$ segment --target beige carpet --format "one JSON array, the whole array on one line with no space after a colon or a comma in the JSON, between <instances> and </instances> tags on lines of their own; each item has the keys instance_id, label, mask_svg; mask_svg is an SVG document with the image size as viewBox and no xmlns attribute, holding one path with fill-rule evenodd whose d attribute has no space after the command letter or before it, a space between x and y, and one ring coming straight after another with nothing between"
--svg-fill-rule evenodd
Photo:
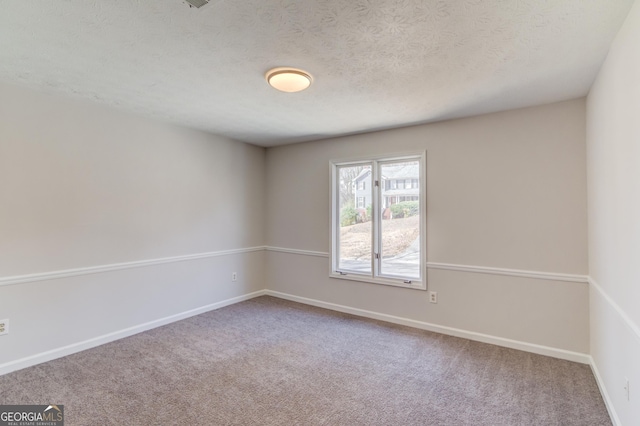
<instances>
[{"instance_id":1,"label":"beige carpet","mask_svg":"<svg viewBox=\"0 0 640 426\"><path fill-rule=\"evenodd\" d=\"M0 404L64 404L67 425L479 425L611 425L589 366L352 316L267 297L261 297L172 324L41 365L0 376Z\"/></svg>"}]
</instances>

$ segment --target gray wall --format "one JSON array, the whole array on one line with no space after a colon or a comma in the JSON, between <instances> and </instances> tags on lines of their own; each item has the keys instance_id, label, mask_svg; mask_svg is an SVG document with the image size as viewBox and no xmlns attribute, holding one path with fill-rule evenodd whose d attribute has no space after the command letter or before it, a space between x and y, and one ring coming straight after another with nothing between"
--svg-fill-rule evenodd
<instances>
[{"instance_id":1,"label":"gray wall","mask_svg":"<svg viewBox=\"0 0 640 426\"><path fill-rule=\"evenodd\" d=\"M433 124L280 147L264 149L84 103L0 85L0 200L0 319L11 318L11 334L0 337L0 367L63 347L81 348L167 321L266 288L283 294L436 325L444 331L461 331L503 339L497 343L519 342L574 354L589 352L588 285L578 279L560 280L553 277L584 277L587 273L585 99ZM427 150L429 289L439 292L439 304L429 304L426 292L328 278L330 234L329 189L329 159ZM452 265L462 270L440 269L437 264ZM229 280L232 271L240 273L236 284ZM261 251L264 244L284 251Z\"/></svg>"},{"instance_id":2,"label":"gray wall","mask_svg":"<svg viewBox=\"0 0 640 426\"><path fill-rule=\"evenodd\" d=\"M118 112L87 103L50 96L8 86L0 87L0 311L0 319L10 318L10 335L0 336L0 364L78 343L263 289L263 251L241 252L246 248L264 245L264 214L265 149ZM128 268L128 262L155 261L145 266ZM175 257L199 254L203 257L180 261ZM58 272L71 270L71 275L49 280ZM216 256L219 252L240 249L240 253ZM231 283L231 272L239 272L238 282ZM90 274L82 274L82 268L90 268Z\"/></svg>"},{"instance_id":3,"label":"gray wall","mask_svg":"<svg viewBox=\"0 0 640 426\"><path fill-rule=\"evenodd\" d=\"M329 278L330 263L326 255L330 247L329 160L379 154L427 150L427 248L428 262L519 270L587 276L587 253L585 99L433 124L267 149L267 244L284 251L268 251L267 256L267 288L287 294L407 319L581 353L589 353L587 283L436 269L428 269L428 286L439 293L438 305L428 303L427 292ZM312 255L300 254L296 250L319 252Z\"/></svg>"},{"instance_id":4,"label":"gray wall","mask_svg":"<svg viewBox=\"0 0 640 426\"><path fill-rule=\"evenodd\" d=\"M632 425L640 423L640 113L640 2L636 1L617 37L614 42L588 97L587 110L589 249L589 263L591 282L591 352L596 370L605 389L605 396L621 424ZM624 389L626 377L630 382L630 399L628 400Z\"/></svg>"}]
</instances>

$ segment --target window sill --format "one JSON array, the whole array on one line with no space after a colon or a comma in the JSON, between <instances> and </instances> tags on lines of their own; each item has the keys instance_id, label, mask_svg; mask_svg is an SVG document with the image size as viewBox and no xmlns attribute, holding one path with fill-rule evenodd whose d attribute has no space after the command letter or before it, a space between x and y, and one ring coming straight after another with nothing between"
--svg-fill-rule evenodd
<instances>
[{"instance_id":1,"label":"window sill","mask_svg":"<svg viewBox=\"0 0 640 426\"><path fill-rule=\"evenodd\" d=\"M352 273L341 274L337 272L333 272L328 275L332 278L345 280L362 282L383 285L419 290L427 290L426 281L414 280L410 283L405 283L402 279L384 278L376 278L369 276Z\"/></svg>"}]
</instances>

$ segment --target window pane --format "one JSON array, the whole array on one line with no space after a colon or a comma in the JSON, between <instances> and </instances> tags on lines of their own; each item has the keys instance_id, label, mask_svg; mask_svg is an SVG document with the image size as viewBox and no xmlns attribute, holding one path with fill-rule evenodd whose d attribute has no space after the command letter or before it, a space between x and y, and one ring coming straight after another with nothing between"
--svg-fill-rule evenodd
<instances>
[{"instance_id":1,"label":"window pane","mask_svg":"<svg viewBox=\"0 0 640 426\"><path fill-rule=\"evenodd\" d=\"M420 278L420 263L421 257L419 193L418 185L404 188L404 184L391 189L382 189L383 209L380 240L381 244L381 250L380 275L393 276L407 278ZM414 161L405 162L383 163L380 167L380 173L383 178L399 182L414 181L419 180L419 161Z\"/></svg>"},{"instance_id":2,"label":"window pane","mask_svg":"<svg viewBox=\"0 0 640 426\"><path fill-rule=\"evenodd\" d=\"M371 164L344 166L338 167L339 189L339 217L338 248L339 252L338 269L371 274L372 236L371 206L373 201L371 189Z\"/></svg>"}]
</instances>

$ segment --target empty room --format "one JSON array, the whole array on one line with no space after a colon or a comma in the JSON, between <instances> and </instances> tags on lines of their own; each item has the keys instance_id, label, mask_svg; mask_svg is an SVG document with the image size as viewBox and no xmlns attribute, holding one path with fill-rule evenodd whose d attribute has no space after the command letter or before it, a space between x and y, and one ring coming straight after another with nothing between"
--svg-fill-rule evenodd
<instances>
[{"instance_id":1,"label":"empty room","mask_svg":"<svg viewBox=\"0 0 640 426\"><path fill-rule=\"evenodd\" d=\"M68 425L640 425L640 0L421 0L235 1L194 0L84 1L0 0L0 425Z\"/></svg>"}]
</instances>

